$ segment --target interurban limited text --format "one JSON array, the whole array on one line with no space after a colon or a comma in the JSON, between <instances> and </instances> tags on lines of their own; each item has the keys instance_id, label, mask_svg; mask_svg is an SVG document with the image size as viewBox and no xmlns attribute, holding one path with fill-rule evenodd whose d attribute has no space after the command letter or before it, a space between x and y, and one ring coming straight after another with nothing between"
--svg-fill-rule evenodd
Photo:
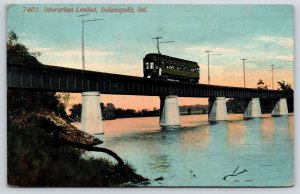
<instances>
[{"instance_id":1,"label":"interurban limited text","mask_svg":"<svg viewBox=\"0 0 300 194\"><path fill-rule=\"evenodd\" d=\"M44 7L43 12L54 13L67 13L71 12L80 13L95 13L99 12L106 13L116 13L120 14L125 13L130 13L141 12L139 13L147 12L147 7L138 7L137 9L133 7L129 6L127 7L82 7L75 7L77 8L71 7ZM24 7L24 11L22 12L41 12L41 9L38 7Z\"/></svg>"}]
</instances>

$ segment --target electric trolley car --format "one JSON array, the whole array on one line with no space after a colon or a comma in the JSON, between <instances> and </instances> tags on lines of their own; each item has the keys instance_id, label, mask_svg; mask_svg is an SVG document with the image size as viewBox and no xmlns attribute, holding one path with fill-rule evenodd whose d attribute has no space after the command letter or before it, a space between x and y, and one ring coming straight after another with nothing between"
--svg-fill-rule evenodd
<instances>
[{"instance_id":1,"label":"electric trolley car","mask_svg":"<svg viewBox=\"0 0 300 194\"><path fill-rule=\"evenodd\" d=\"M187 82L194 83L198 83L199 79L199 65L195 62L181 59L172 57L169 56L156 53L149 53L144 57L143 61L143 65L144 77L147 78L159 78L177 81Z\"/></svg>"}]
</instances>

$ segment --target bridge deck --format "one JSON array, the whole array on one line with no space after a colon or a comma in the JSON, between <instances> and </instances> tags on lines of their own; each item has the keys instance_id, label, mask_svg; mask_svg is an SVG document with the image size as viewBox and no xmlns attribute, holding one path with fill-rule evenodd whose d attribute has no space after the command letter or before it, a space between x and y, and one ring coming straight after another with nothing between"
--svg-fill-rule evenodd
<instances>
[{"instance_id":1,"label":"bridge deck","mask_svg":"<svg viewBox=\"0 0 300 194\"><path fill-rule=\"evenodd\" d=\"M293 92L288 92L273 90L261 90L249 88L244 88L188 83L156 79L152 79L114 74L82 70L51 66L34 66L12 65L7 65L7 83L8 89L16 89L31 90L46 91L67 92L80 93L84 91L98 91L102 94L112 94L135 95L155 96L176 95L183 97L216 97L239 98L251 98L255 97L262 98L293 98Z\"/></svg>"}]
</instances>

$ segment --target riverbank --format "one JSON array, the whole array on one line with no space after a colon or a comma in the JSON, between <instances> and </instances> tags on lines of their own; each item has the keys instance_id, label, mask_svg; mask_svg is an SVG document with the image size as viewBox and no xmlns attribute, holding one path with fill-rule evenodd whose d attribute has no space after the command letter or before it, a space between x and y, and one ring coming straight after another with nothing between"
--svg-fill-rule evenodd
<instances>
[{"instance_id":1,"label":"riverbank","mask_svg":"<svg viewBox=\"0 0 300 194\"><path fill-rule=\"evenodd\" d=\"M95 187L117 187L129 182L135 183L148 180L145 178L136 174L132 166L125 164L121 165L111 160L90 157L86 158L81 157L86 151L80 148L72 146L74 143L86 146L91 149L94 145L99 145L102 141L77 129L73 126L68 124L62 119L52 113L39 113L35 112L31 113L25 112L20 114L8 115L8 126L7 130L8 144L8 173L7 178L9 186L30 187Z\"/></svg>"}]
</instances>

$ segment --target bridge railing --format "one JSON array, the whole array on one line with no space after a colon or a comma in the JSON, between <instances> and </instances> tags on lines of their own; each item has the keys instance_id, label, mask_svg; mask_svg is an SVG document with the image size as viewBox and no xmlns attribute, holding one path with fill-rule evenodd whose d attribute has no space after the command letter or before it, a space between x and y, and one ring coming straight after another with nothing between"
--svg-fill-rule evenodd
<instances>
[{"instance_id":1,"label":"bridge railing","mask_svg":"<svg viewBox=\"0 0 300 194\"><path fill-rule=\"evenodd\" d=\"M293 92L289 92L274 90L262 90L250 88L246 88L223 86L189 83L172 81L157 79L151 79L139 77L107 73L83 70L44 65L42 66L9 65L8 65L7 68L7 85L8 89L18 89L29 90L48 91L80 93L84 91L98 91L103 94L143 95L148 96L156 96L177 95L181 97L216 97L239 98L293 98Z\"/></svg>"}]
</instances>

